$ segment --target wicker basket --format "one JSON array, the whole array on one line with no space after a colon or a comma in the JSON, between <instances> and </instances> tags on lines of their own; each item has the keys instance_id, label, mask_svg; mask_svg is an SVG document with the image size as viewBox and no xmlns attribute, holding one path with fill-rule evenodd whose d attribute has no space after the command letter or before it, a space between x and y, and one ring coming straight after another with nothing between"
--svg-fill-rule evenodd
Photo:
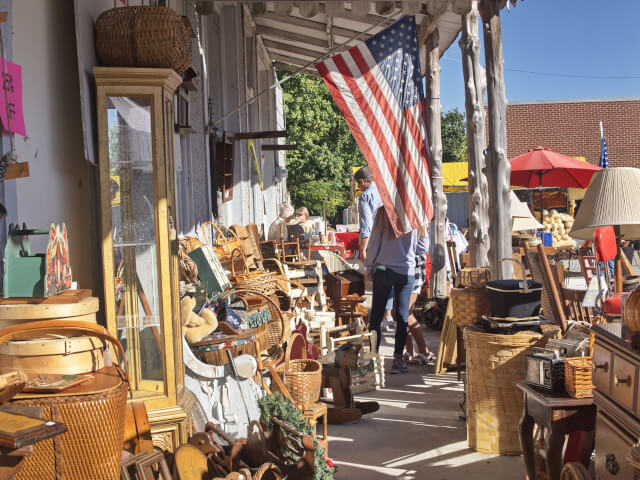
<instances>
[{"instance_id":1,"label":"wicker basket","mask_svg":"<svg viewBox=\"0 0 640 480\"><path fill-rule=\"evenodd\" d=\"M279 346L286 342L291 334L290 323L290 317L288 312L282 312L275 301L271 298L258 291L247 289L234 289L227 293L234 293L241 299L258 296L264 300L269 310L270 320L267 324L258 329L257 336L261 350L265 351L274 346Z\"/></svg>"},{"instance_id":2,"label":"wicker basket","mask_svg":"<svg viewBox=\"0 0 640 480\"><path fill-rule=\"evenodd\" d=\"M452 307L452 318L455 325L460 326L472 325L474 321L484 315L490 314L487 289L485 288L456 288L451 290L450 299Z\"/></svg>"},{"instance_id":3,"label":"wicker basket","mask_svg":"<svg viewBox=\"0 0 640 480\"><path fill-rule=\"evenodd\" d=\"M184 238L179 239L178 257L179 275L181 280L185 281L187 283L195 283L198 279L198 268L194 261L190 258L188 254L191 250L190 245L188 240Z\"/></svg>"},{"instance_id":4,"label":"wicker basket","mask_svg":"<svg viewBox=\"0 0 640 480\"><path fill-rule=\"evenodd\" d=\"M267 296L273 295L278 288L274 272L250 271L244 253L238 249L234 249L231 255L231 265L232 273L230 280L234 287L238 289L250 289L261 293ZM238 254L243 258L243 273L236 272L234 258Z\"/></svg>"},{"instance_id":5,"label":"wicker basket","mask_svg":"<svg viewBox=\"0 0 640 480\"><path fill-rule=\"evenodd\" d=\"M565 388L568 394L574 398L586 398L593 397L593 390L594 386L592 382L592 357L574 357L572 358L565 358L564 367L564 376Z\"/></svg>"},{"instance_id":6,"label":"wicker basket","mask_svg":"<svg viewBox=\"0 0 640 480\"><path fill-rule=\"evenodd\" d=\"M39 442L34 447L33 455L25 458L24 468L17 477L21 480L63 478L68 480L103 479L116 480L120 478L120 466L124 434L126 402L128 386L126 363L124 372L118 367L106 367L92 374L94 378L60 393L52 394L19 394L12 400L14 404L41 407L43 412L43 419L64 423L68 429L65 434ZM120 365L125 357L121 344L102 327L87 322L59 321L39 321L0 330L0 343L17 338L32 338L49 333L70 335L79 334L97 336L113 345L114 365Z\"/></svg>"},{"instance_id":7,"label":"wicker basket","mask_svg":"<svg viewBox=\"0 0 640 480\"><path fill-rule=\"evenodd\" d=\"M227 364L229 360L228 353L229 350L233 357L244 354L255 355L255 351L256 329L248 329L234 335L212 334L204 338L200 341L191 345L192 350L197 358L206 363L213 365L221 366Z\"/></svg>"},{"instance_id":8,"label":"wicker basket","mask_svg":"<svg viewBox=\"0 0 640 480\"><path fill-rule=\"evenodd\" d=\"M531 351L533 347L542 347L546 345L547 337L541 334L529 331L508 335L487 334L473 327L465 327L464 332L467 366L467 440L470 447L482 453L519 455L521 450L518 432L518 426L523 406L522 392L515 386L525 377L525 355Z\"/></svg>"},{"instance_id":9,"label":"wicker basket","mask_svg":"<svg viewBox=\"0 0 640 480\"><path fill-rule=\"evenodd\" d=\"M481 288L486 287L488 281L490 269L487 267L472 268L468 267L460 270L459 274L460 276L460 282L463 287L472 288Z\"/></svg>"},{"instance_id":10,"label":"wicker basket","mask_svg":"<svg viewBox=\"0 0 640 480\"><path fill-rule=\"evenodd\" d=\"M191 29L177 12L169 8L158 6L129 6L107 10L96 19L96 51L102 65L126 67L154 67L171 68L180 73L184 72L191 64L192 43L191 38Z\"/></svg>"},{"instance_id":11,"label":"wicker basket","mask_svg":"<svg viewBox=\"0 0 640 480\"><path fill-rule=\"evenodd\" d=\"M213 222L204 222L202 225L202 230L205 243L212 243L215 252L220 259L231 256L233 251L237 249L242 249L243 243L233 231L223 226L221 227ZM215 238L210 242L207 235L206 226L209 225L217 232Z\"/></svg>"},{"instance_id":12,"label":"wicker basket","mask_svg":"<svg viewBox=\"0 0 640 480\"><path fill-rule=\"evenodd\" d=\"M254 472L253 476L253 480L282 480L284 477L279 468L275 464L271 463L264 463Z\"/></svg>"},{"instance_id":13,"label":"wicker basket","mask_svg":"<svg viewBox=\"0 0 640 480\"><path fill-rule=\"evenodd\" d=\"M290 359L292 347L295 340L298 336L303 337L298 333L294 333L290 338L285 355L285 361L275 368L278 375L280 375L285 386L296 403L302 405L306 408L319 400L322 380L322 367L320 363L315 360L307 359L306 348L302 348L303 359L293 360ZM278 387L277 382L273 382L273 390L278 392Z\"/></svg>"}]
</instances>

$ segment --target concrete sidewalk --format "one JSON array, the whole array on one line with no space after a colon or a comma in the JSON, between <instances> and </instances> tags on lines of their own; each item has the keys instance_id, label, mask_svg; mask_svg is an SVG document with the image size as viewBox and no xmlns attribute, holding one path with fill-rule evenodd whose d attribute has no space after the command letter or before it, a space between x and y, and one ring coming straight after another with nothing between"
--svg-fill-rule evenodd
<instances>
[{"instance_id":1,"label":"concrete sidewalk","mask_svg":"<svg viewBox=\"0 0 640 480\"><path fill-rule=\"evenodd\" d=\"M410 366L409 374L387 375L385 389L360 395L358 399L377 400L381 406L380 410L355 422L329 426L329 454L339 468L335 480L382 480L386 479L419 480L485 479L498 480L522 479L525 475L524 464L521 456L505 456L481 454L467 447L465 422L459 419L460 410L459 405L463 397L463 386L456 379L456 373L433 375L433 364L426 366ZM430 351L437 352L440 331L423 330ZM384 334L381 352L387 356L392 356L393 334ZM392 359L386 358L387 373Z\"/></svg>"}]
</instances>

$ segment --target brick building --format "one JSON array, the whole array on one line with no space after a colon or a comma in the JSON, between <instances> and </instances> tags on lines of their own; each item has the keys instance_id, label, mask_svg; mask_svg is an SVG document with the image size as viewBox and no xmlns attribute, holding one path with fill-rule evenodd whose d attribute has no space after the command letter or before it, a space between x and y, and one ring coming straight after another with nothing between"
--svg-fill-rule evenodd
<instances>
[{"instance_id":1,"label":"brick building","mask_svg":"<svg viewBox=\"0 0 640 480\"><path fill-rule=\"evenodd\" d=\"M542 146L573 157L579 156L584 157L591 163L597 164L600 156L600 137L599 122L602 121L609 154L610 166L628 166L640 168L640 98L609 99L554 100L546 101L512 102L507 106L507 150L508 158L512 158L538 146Z\"/></svg>"}]
</instances>

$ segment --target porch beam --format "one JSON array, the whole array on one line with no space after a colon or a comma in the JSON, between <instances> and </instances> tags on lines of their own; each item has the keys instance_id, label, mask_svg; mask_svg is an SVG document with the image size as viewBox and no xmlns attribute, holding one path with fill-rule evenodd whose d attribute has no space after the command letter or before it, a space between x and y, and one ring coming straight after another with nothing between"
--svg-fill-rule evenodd
<instances>
[{"instance_id":1,"label":"porch beam","mask_svg":"<svg viewBox=\"0 0 640 480\"><path fill-rule=\"evenodd\" d=\"M231 132L225 132L229 137L234 140L254 139L275 138L283 138L287 137L287 130L278 130L276 131L267 131L245 132L239 132L235 133Z\"/></svg>"},{"instance_id":2,"label":"porch beam","mask_svg":"<svg viewBox=\"0 0 640 480\"><path fill-rule=\"evenodd\" d=\"M321 39L271 27L267 27L262 25L256 25L256 34L269 37L274 37L289 41L293 41L305 44L313 45L328 49L328 41L324 39Z\"/></svg>"}]
</instances>

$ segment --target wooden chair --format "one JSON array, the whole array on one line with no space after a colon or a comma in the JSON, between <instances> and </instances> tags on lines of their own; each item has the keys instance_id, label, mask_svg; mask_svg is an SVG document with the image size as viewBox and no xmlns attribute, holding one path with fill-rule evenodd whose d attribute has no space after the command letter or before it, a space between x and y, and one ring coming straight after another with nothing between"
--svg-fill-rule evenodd
<instances>
[{"instance_id":1,"label":"wooden chair","mask_svg":"<svg viewBox=\"0 0 640 480\"><path fill-rule=\"evenodd\" d=\"M596 266L595 255L579 255L578 257L581 270L585 279L586 285L588 286L591 280L596 274L597 267Z\"/></svg>"},{"instance_id":2,"label":"wooden chair","mask_svg":"<svg viewBox=\"0 0 640 480\"><path fill-rule=\"evenodd\" d=\"M554 249L548 250L542 244L535 247L527 247L525 251L533 279L535 281L541 284L543 289L541 303L544 316L553 322L560 325L563 333L567 330L567 321L565 313L564 304L556 280L551 269L550 262L548 257L549 253L554 254Z\"/></svg>"}]
</instances>

